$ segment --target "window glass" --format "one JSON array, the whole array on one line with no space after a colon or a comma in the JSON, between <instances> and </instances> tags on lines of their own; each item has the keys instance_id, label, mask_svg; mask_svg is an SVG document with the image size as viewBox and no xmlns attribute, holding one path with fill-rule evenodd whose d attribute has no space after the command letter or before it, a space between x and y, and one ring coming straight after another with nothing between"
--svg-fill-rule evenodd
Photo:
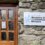
<instances>
[{"instance_id":1,"label":"window glass","mask_svg":"<svg viewBox=\"0 0 45 45\"><path fill-rule=\"evenodd\" d=\"M9 20L13 20L14 16L13 15L13 10L10 9L9 12Z\"/></svg>"},{"instance_id":2,"label":"window glass","mask_svg":"<svg viewBox=\"0 0 45 45\"><path fill-rule=\"evenodd\" d=\"M9 29L9 30L13 30L13 25L14 27L13 21L9 21L8 25Z\"/></svg>"},{"instance_id":3,"label":"window glass","mask_svg":"<svg viewBox=\"0 0 45 45\"><path fill-rule=\"evenodd\" d=\"M9 33L9 40L14 40L14 33L10 32Z\"/></svg>"},{"instance_id":4,"label":"window glass","mask_svg":"<svg viewBox=\"0 0 45 45\"><path fill-rule=\"evenodd\" d=\"M2 32L1 35L2 40L6 40L6 32Z\"/></svg>"},{"instance_id":5,"label":"window glass","mask_svg":"<svg viewBox=\"0 0 45 45\"><path fill-rule=\"evenodd\" d=\"M2 20L6 20L6 10L1 10L1 12Z\"/></svg>"}]
</instances>

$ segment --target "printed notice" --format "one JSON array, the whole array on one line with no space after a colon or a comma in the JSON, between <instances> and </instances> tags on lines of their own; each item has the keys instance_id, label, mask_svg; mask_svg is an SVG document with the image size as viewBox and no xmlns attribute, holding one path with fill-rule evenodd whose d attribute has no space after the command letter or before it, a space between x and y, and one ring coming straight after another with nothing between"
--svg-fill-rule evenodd
<instances>
[{"instance_id":1,"label":"printed notice","mask_svg":"<svg viewBox=\"0 0 45 45\"><path fill-rule=\"evenodd\" d=\"M45 12L24 12L24 25L36 25L41 26L45 26Z\"/></svg>"},{"instance_id":2,"label":"printed notice","mask_svg":"<svg viewBox=\"0 0 45 45\"><path fill-rule=\"evenodd\" d=\"M3 21L2 24L2 28L6 28L6 22Z\"/></svg>"}]
</instances>

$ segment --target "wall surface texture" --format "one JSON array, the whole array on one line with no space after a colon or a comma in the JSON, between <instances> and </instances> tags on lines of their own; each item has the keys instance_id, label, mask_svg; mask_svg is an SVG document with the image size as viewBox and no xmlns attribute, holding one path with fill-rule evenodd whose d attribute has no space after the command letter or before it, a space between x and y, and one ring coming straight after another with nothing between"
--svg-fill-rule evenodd
<instances>
[{"instance_id":1,"label":"wall surface texture","mask_svg":"<svg viewBox=\"0 0 45 45\"><path fill-rule=\"evenodd\" d=\"M18 36L19 40L18 42L19 44L20 45L45 45L45 26L24 26L24 20L23 22L24 17L23 16L24 12L45 12L45 0L19 0L19 8L18 15L19 13L18 18L19 22L18 20L19 28L18 26L19 30L19 38Z\"/></svg>"}]
</instances>

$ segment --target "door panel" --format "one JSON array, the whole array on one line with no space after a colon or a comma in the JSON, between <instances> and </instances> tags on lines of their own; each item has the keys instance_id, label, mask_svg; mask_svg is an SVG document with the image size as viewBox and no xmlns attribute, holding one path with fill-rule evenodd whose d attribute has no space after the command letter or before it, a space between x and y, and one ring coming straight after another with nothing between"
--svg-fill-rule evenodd
<instances>
[{"instance_id":1,"label":"door panel","mask_svg":"<svg viewBox=\"0 0 45 45\"><path fill-rule=\"evenodd\" d=\"M18 25L17 18L17 8L15 7L0 7L0 44L3 45L17 45L18 40L17 42L18 37L17 33L18 35L18 33L17 29L18 31L17 26L18 28L17 23Z\"/></svg>"}]
</instances>

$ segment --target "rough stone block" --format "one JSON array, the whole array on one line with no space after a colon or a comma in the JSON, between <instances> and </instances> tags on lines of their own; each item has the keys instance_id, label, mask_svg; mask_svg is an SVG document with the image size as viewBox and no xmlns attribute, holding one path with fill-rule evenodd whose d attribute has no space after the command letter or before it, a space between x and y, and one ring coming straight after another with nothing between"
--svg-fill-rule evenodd
<instances>
[{"instance_id":1,"label":"rough stone block","mask_svg":"<svg viewBox=\"0 0 45 45\"><path fill-rule=\"evenodd\" d=\"M30 34L34 34L35 30L31 28L25 28L25 32L23 32L27 35Z\"/></svg>"},{"instance_id":2,"label":"rough stone block","mask_svg":"<svg viewBox=\"0 0 45 45\"><path fill-rule=\"evenodd\" d=\"M33 10L36 10L38 8L38 4L34 2L33 2L31 6L32 11Z\"/></svg>"},{"instance_id":3,"label":"rough stone block","mask_svg":"<svg viewBox=\"0 0 45 45\"><path fill-rule=\"evenodd\" d=\"M20 1L19 6L19 7L24 8L30 8L30 3L21 3Z\"/></svg>"},{"instance_id":4,"label":"rough stone block","mask_svg":"<svg viewBox=\"0 0 45 45\"><path fill-rule=\"evenodd\" d=\"M44 2L40 4L39 5L40 10L41 9L45 9L45 2Z\"/></svg>"},{"instance_id":5,"label":"rough stone block","mask_svg":"<svg viewBox=\"0 0 45 45\"><path fill-rule=\"evenodd\" d=\"M42 31L37 31L35 30L34 34L41 35L42 33Z\"/></svg>"},{"instance_id":6,"label":"rough stone block","mask_svg":"<svg viewBox=\"0 0 45 45\"><path fill-rule=\"evenodd\" d=\"M40 2L42 0L32 0L35 2Z\"/></svg>"},{"instance_id":7,"label":"rough stone block","mask_svg":"<svg viewBox=\"0 0 45 45\"><path fill-rule=\"evenodd\" d=\"M19 22L18 24L19 34L23 34L24 33L24 29L22 24Z\"/></svg>"},{"instance_id":8,"label":"rough stone block","mask_svg":"<svg viewBox=\"0 0 45 45\"><path fill-rule=\"evenodd\" d=\"M32 2L34 0L20 0L18 1L25 2Z\"/></svg>"},{"instance_id":9,"label":"rough stone block","mask_svg":"<svg viewBox=\"0 0 45 45\"><path fill-rule=\"evenodd\" d=\"M33 35L29 35L27 36L20 36L19 39L19 45L40 45L40 37Z\"/></svg>"},{"instance_id":10,"label":"rough stone block","mask_svg":"<svg viewBox=\"0 0 45 45\"><path fill-rule=\"evenodd\" d=\"M45 45L45 35L44 35L41 41L41 45Z\"/></svg>"},{"instance_id":11,"label":"rough stone block","mask_svg":"<svg viewBox=\"0 0 45 45\"><path fill-rule=\"evenodd\" d=\"M41 26L36 26L32 28L35 29L37 31L42 31L43 27Z\"/></svg>"},{"instance_id":12,"label":"rough stone block","mask_svg":"<svg viewBox=\"0 0 45 45\"><path fill-rule=\"evenodd\" d=\"M30 34L38 34L38 35L42 34L42 28L40 27L41 28L37 27L32 27L34 26L30 27L25 27L24 31L25 29L24 33L27 35Z\"/></svg>"},{"instance_id":13,"label":"rough stone block","mask_svg":"<svg viewBox=\"0 0 45 45\"><path fill-rule=\"evenodd\" d=\"M24 0L19 0L19 2L22 2L26 0Z\"/></svg>"},{"instance_id":14,"label":"rough stone block","mask_svg":"<svg viewBox=\"0 0 45 45\"><path fill-rule=\"evenodd\" d=\"M40 0L43 2L45 2L45 0Z\"/></svg>"},{"instance_id":15,"label":"rough stone block","mask_svg":"<svg viewBox=\"0 0 45 45\"><path fill-rule=\"evenodd\" d=\"M30 2L34 0L27 0L27 2L31 1Z\"/></svg>"}]
</instances>

